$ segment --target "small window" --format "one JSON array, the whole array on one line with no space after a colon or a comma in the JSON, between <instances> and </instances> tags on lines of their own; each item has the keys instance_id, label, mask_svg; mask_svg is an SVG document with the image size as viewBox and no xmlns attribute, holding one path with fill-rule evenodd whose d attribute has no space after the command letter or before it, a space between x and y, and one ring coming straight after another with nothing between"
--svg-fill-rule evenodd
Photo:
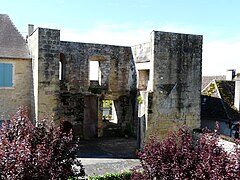
<instances>
[{"instance_id":1,"label":"small window","mask_svg":"<svg viewBox=\"0 0 240 180\"><path fill-rule=\"evenodd\" d=\"M59 80L63 80L64 81L66 77L65 78L66 70L66 64L65 55L62 53L60 53L59 69Z\"/></svg>"},{"instance_id":2,"label":"small window","mask_svg":"<svg viewBox=\"0 0 240 180\"><path fill-rule=\"evenodd\" d=\"M150 73L148 69L146 70L141 70L137 71L139 72L139 77L138 88L141 90L147 90L149 79L149 73Z\"/></svg>"},{"instance_id":3,"label":"small window","mask_svg":"<svg viewBox=\"0 0 240 180\"><path fill-rule=\"evenodd\" d=\"M92 82L99 83L97 84L101 86L102 85L101 74L100 61L89 61L89 77L90 83Z\"/></svg>"},{"instance_id":4,"label":"small window","mask_svg":"<svg viewBox=\"0 0 240 180\"><path fill-rule=\"evenodd\" d=\"M91 80L94 81L99 80L99 72L98 74L99 70L99 62L97 61L89 61L90 65L89 63L90 68L89 72L90 70L90 77L89 78L91 82Z\"/></svg>"},{"instance_id":5,"label":"small window","mask_svg":"<svg viewBox=\"0 0 240 180\"><path fill-rule=\"evenodd\" d=\"M63 69L62 64L62 63L63 62L59 61L59 80L63 80L63 74L62 67Z\"/></svg>"},{"instance_id":6,"label":"small window","mask_svg":"<svg viewBox=\"0 0 240 180\"><path fill-rule=\"evenodd\" d=\"M12 87L13 85L13 65L10 63L0 63L0 87Z\"/></svg>"}]
</instances>

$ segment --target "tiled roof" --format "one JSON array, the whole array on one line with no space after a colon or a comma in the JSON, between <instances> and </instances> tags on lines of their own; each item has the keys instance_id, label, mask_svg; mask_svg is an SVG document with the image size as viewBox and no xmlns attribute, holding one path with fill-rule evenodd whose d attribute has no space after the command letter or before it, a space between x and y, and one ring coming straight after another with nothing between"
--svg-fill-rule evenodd
<instances>
[{"instance_id":1,"label":"tiled roof","mask_svg":"<svg viewBox=\"0 0 240 180\"><path fill-rule=\"evenodd\" d=\"M235 81L222 80L218 80L217 82L216 80L216 84L221 97L230 107L233 107L234 105L235 87Z\"/></svg>"},{"instance_id":2,"label":"tiled roof","mask_svg":"<svg viewBox=\"0 0 240 180\"><path fill-rule=\"evenodd\" d=\"M2 14L0 14L0 58L24 58L22 59L30 58L30 56L28 50L27 45L24 39L12 22L8 15Z\"/></svg>"},{"instance_id":3,"label":"tiled roof","mask_svg":"<svg viewBox=\"0 0 240 180\"><path fill-rule=\"evenodd\" d=\"M220 98L218 98L210 96L202 95L201 115L202 118L204 118L216 120L225 119L229 119L226 113L224 108L223 103Z\"/></svg>"},{"instance_id":4,"label":"tiled roof","mask_svg":"<svg viewBox=\"0 0 240 180\"><path fill-rule=\"evenodd\" d=\"M226 78L226 76L203 76L202 79L202 89L203 89L213 80L225 80Z\"/></svg>"},{"instance_id":5,"label":"tiled roof","mask_svg":"<svg viewBox=\"0 0 240 180\"><path fill-rule=\"evenodd\" d=\"M222 119L240 120L240 115L238 111L234 108L234 103L235 87L235 83L234 81L220 80L216 80L211 82L213 83L209 85L203 93L202 91L202 111L201 113L203 118Z\"/></svg>"}]
</instances>

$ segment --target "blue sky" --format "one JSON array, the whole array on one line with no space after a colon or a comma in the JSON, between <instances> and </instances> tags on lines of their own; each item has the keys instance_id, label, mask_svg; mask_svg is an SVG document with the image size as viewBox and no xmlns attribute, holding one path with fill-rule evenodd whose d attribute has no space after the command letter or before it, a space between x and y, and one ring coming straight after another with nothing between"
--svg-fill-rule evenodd
<instances>
[{"instance_id":1,"label":"blue sky","mask_svg":"<svg viewBox=\"0 0 240 180\"><path fill-rule=\"evenodd\" d=\"M203 35L204 39L203 50L203 75L224 75L227 69L236 69L240 72L240 39L240 25L239 21L240 13L240 1L236 0L21 0L0 0L0 13L4 14L8 14L21 33L25 36L27 29L27 24L33 24L37 27L55 28L61 30L61 39L71 41L87 42L122 45L133 45L149 41L149 35L152 30L166 31L183 33L198 34Z\"/></svg>"}]
</instances>

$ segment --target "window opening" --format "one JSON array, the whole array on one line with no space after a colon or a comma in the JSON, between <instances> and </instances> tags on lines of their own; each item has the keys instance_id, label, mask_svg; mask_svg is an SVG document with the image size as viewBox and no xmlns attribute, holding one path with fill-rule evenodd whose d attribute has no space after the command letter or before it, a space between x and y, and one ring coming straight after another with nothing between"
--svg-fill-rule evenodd
<instances>
[{"instance_id":1,"label":"window opening","mask_svg":"<svg viewBox=\"0 0 240 180\"><path fill-rule=\"evenodd\" d=\"M62 67L62 63L63 62L59 61L59 80L63 80L63 74Z\"/></svg>"},{"instance_id":2,"label":"window opening","mask_svg":"<svg viewBox=\"0 0 240 180\"><path fill-rule=\"evenodd\" d=\"M0 63L0 87L12 87L13 85L13 65L10 63Z\"/></svg>"},{"instance_id":3,"label":"window opening","mask_svg":"<svg viewBox=\"0 0 240 180\"><path fill-rule=\"evenodd\" d=\"M149 70L140 70L138 71L139 75L138 88L141 90L147 90L149 79Z\"/></svg>"},{"instance_id":4,"label":"window opening","mask_svg":"<svg viewBox=\"0 0 240 180\"><path fill-rule=\"evenodd\" d=\"M111 100L104 100L102 101L103 103L102 114L103 120L106 120L111 121L113 117L112 114L112 109L113 101Z\"/></svg>"},{"instance_id":5,"label":"window opening","mask_svg":"<svg viewBox=\"0 0 240 180\"><path fill-rule=\"evenodd\" d=\"M64 80L65 78L65 65L66 67L65 59L65 55L62 53L60 53L59 69L59 80Z\"/></svg>"},{"instance_id":6,"label":"window opening","mask_svg":"<svg viewBox=\"0 0 240 180\"><path fill-rule=\"evenodd\" d=\"M89 72L89 77L90 81L92 81L97 82L100 86L101 84L101 71L99 63L99 61L89 61L89 67L90 65Z\"/></svg>"}]
</instances>

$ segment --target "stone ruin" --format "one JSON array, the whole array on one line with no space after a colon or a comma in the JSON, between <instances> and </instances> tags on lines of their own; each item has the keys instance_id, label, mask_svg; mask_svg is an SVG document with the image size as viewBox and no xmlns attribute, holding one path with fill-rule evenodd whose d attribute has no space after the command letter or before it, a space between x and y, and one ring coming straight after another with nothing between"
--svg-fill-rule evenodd
<instances>
[{"instance_id":1,"label":"stone ruin","mask_svg":"<svg viewBox=\"0 0 240 180\"><path fill-rule=\"evenodd\" d=\"M132 135L138 138L140 145L150 133L154 133L163 138L169 129L175 128L182 124L186 124L192 128L200 128L200 110L202 55L202 35L196 35L184 34L156 31L152 31L149 42L130 47L76 42L60 41L60 30L53 29L39 28L33 30L33 26L30 26L29 31L28 44L32 60L32 90L31 107L33 116L36 120L46 115L46 112L53 116L56 121L64 120L70 122L73 126L74 134L83 138L87 139L106 136L124 135Z\"/></svg>"}]
</instances>

